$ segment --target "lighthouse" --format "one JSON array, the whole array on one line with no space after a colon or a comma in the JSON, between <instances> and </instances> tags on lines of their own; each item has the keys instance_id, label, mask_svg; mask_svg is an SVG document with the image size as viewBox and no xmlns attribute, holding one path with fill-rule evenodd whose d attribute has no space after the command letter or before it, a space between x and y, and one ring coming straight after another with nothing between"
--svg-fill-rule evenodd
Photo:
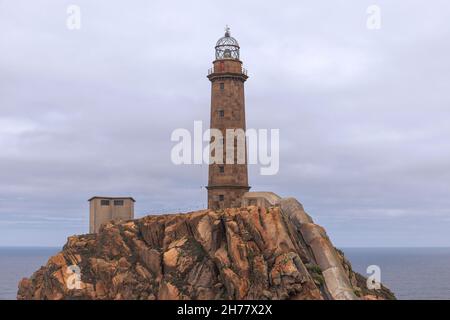
<instances>
[{"instance_id":1,"label":"lighthouse","mask_svg":"<svg viewBox=\"0 0 450 320\"><path fill-rule=\"evenodd\" d=\"M208 208L215 210L227 208L241 207L243 195L249 191L246 146L245 135L243 141L244 163L237 161L230 162L225 158L232 153L231 159L237 160L238 145L239 139L234 136L230 138L226 133L231 129L236 131L245 132L246 128L244 83L248 78L247 73L240 58L240 47L237 40L231 36L230 29L226 27L224 36L217 41L215 48L215 59L207 77L211 82L211 107L210 128L220 130L223 137L223 145L226 150L223 154L223 161L213 162L209 164L208 184L207 188L208 198ZM234 141L226 141L231 139Z\"/></svg>"}]
</instances>

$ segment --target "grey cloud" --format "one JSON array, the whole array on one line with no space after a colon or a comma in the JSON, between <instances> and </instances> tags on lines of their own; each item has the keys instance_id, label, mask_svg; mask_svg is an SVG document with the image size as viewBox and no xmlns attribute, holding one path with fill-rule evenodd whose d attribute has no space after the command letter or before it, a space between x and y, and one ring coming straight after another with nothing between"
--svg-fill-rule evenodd
<instances>
[{"instance_id":1,"label":"grey cloud","mask_svg":"<svg viewBox=\"0 0 450 320\"><path fill-rule=\"evenodd\" d=\"M224 13L224 2L202 1L195 2L137 1L133 3L77 0L82 10L82 30L69 32L65 26L67 1L0 1L0 245L61 245L69 234L87 232L87 199L94 194L133 195L137 200L137 214L196 210L206 205L206 166L175 166L170 162L171 132L177 128L192 128L194 120L209 121L210 86L205 76L213 57L213 47L225 24L231 24L233 34L240 41L243 61L251 76L246 85L248 128L280 128L281 145L280 172L274 176L259 176L257 167L251 166L250 182L255 190L272 190L282 195L296 196L316 220L325 226L335 243L340 246L448 245L450 148L449 109L449 3L443 0L425 4L420 1L379 1L382 11L382 30L370 31L365 28L367 1L287 1L282 3L254 1L228 1Z\"/></svg>"}]
</instances>

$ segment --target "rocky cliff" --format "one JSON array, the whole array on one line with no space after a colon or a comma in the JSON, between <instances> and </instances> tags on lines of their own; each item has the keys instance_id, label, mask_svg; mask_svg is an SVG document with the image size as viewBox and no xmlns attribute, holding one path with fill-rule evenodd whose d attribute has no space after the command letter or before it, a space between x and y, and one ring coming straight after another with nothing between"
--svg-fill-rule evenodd
<instances>
[{"instance_id":1,"label":"rocky cliff","mask_svg":"<svg viewBox=\"0 0 450 320\"><path fill-rule=\"evenodd\" d=\"M301 205L294 199L284 199L275 206L266 208L254 206L214 212L207 210L183 214L149 216L131 221L105 224L98 234L71 236L61 252L49 259L48 263L29 278L22 279L19 285L18 299L360 299L395 299L393 295L385 286L380 290L367 290L364 277L354 272L342 253L334 248L322 228L314 224Z\"/></svg>"}]
</instances>

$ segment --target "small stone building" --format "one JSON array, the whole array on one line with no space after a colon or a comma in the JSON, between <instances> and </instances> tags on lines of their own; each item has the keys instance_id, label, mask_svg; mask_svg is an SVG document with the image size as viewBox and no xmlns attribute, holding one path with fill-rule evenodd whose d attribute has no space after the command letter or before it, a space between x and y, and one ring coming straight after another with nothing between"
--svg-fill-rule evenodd
<instances>
[{"instance_id":1,"label":"small stone building","mask_svg":"<svg viewBox=\"0 0 450 320\"><path fill-rule=\"evenodd\" d=\"M90 224L89 233L97 233L99 230L101 225L106 223L110 221L129 220L134 219L134 206L135 200L130 197L103 197L95 196L88 200L90 203Z\"/></svg>"},{"instance_id":2,"label":"small stone building","mask_svg":"<svg viewBox=\"0 0 450 320\"><path fill-rule=\"evenodd\" d=\"M248 192L243 195L242 200L242 205L243 207L252 206L257 206L265 208L268 208L277 205L277 204L281 199L279 196L272 192Z\"/></svg>"}]
</instances>

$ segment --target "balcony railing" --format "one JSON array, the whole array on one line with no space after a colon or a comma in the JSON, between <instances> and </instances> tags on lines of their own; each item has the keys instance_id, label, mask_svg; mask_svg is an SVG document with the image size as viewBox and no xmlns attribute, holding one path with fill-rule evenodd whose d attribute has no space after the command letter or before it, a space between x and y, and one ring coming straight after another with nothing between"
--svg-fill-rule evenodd
<instances>
[{"instance_id":1,"label":"balcony railing","mask_svg":"<svg viewBox=\"0 0 450 320\"><path fill-rule=\"evenodd\" d=\"M208 71L208 75L210 75L214 73L215 73L215 72L214 68L209 68ZM247 69L243 68L241 68L241 72L242 74L247 76Z\"/></svg>"}]
</instances>

